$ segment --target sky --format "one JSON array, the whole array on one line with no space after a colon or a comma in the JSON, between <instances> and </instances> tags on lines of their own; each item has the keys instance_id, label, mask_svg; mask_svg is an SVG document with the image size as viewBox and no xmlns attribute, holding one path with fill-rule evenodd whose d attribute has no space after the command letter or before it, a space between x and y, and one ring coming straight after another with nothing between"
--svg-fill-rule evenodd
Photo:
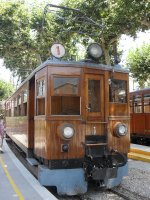
<instances>
[{"instance_id":1,"label":"sky","mask_svg":"<svg viewBox=\"0 0 150 200\"><path fill-rule=\"evenodd\" d=\"M122 63L125 64L125 60L127 56L130 49L136 49L138 46L138 48L144 44L144 43L146 44L150 44L150 29L149 31L143 32L141 32L137 33L137 38L135 38L135 39L131 37L126 35L122 35L121 39L119 43L119 47L122 51L123 50Z\"/></svg>"}]
</instances>

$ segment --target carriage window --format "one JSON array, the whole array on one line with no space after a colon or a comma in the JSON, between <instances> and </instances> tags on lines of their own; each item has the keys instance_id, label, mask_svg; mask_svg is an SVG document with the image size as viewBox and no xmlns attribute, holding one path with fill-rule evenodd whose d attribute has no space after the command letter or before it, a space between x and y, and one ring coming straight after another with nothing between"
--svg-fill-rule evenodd
<instances>
[{"instance_id":1,"label":"carriage window","mask_svg":"<svg viewBox=\"0 0 150 200\"><path fill-rule=\"evenodd\" d=\"M6 105L6 116L11 116L11 101L8 101Z\"/></svg>"},{"instance_id":2,"label":"carriage window","mask_svg":"<svg viewBox=\"0 0 150 200\"><path fill-rule=\"evenodd\" d=\"M25 116L27 116L27 94L28 94L26 89L23 93L23 111L22 115Z\"/></svg>"},{"instance_id":3,"label":"carriage window","mask_svg":"<svg viewBox=\"0 0 150 200\"><path fill-rule=\"evenodd\" d=\"M144 97L144 112L146 113L150 113L150 94L145 94Z\"/></svg>"},{"instance_id":4,"label":"carriage window","mask_svg":"<svg viewBox=\"0 0 150 200\"><path fill-rule=\"evenodd\" d=\"M18 114L17 112L18 116L21 116L21 95L18 95L17 100L17 105L18 103L17 108Z\"/></svg>"},{"instance_id":5,"label":"carriage window","mask_svg":"<svg viewBox=\"0 0 150 200\"><path fill-rule=\"evenodd\" d=\"M37 99L36 104L37 102L36 109L36 114L39 115L45 115L45 80L43 79L41 79L37 81Z\"/></svg>"},{"instance_id":6,"label":"carriage window","mask_svg":"<svg viewBox=\"0 0 150 200\"><path fill-rule=\"evenodd\" d=\"M133 113L133 109L132 102L132 96L130 99L130 113Z\"/></svg>"},{"instance_id":7,"label":"carriage window","mask_svg":"<svg viewBox=\"0 0 150 200\"><path fill-rule=\"evenodd\" d=\"M39 80L37 83L37 96L44 96L45 94L45 80Z\"/></svg>"},{"instance_id":8,"label":"carriage window","mask_svg":"<svg viewBox=\"0 0 150 200\"><path fill-rule=\"evenodd\" d=\"M121 80L112 79L110 84L109 87L109 96L110 102L121 103L126 103L127 101L127 81Z\"/></svg>"},{"instance_id":9,"label":"carriage window","mask_svg":"<svg viewBox=\"0 0 150 200\"><path fill-rule=\"evenodd\" d=\"M53 80L53 95L51 98L51 114L54 115L80 115L80 105L79 86L79 78L77 77L54 77Z\"/></svg>"},{"instance_id":10,"label":"carriage window","mask_svg":"<svg viewBox=\"0 0 150 200\"><path fill-rule=\"evenodd\" d=\"M26 89L23 93L23 101L24 103L27 102L27 91Z\"/></svg>"},{"instance_id":11,"label":"carriage window","mask_svg":"<svg viewBox=\"0 0 150 200\"><path fill-rule=\"evenodd\" d=\"M17 100L18 99L14 98L14 103L13 101L14 109L14 116L17 116Z\"/></svg>"},{"instance_id":12,"label":"carriage window","mask_svg":"<svg viewBox=\"0 0 150 200\"><path fill-rule=\"evenodd\" d=\"M134 112L137 113L142 113L142 99L141 95L137 95L135 96L134 97Z\"/></svg>"},{"instance_id":13,"label":"carriage window","mask_svg":"<svg viewBox=\"0 0 150 200\"><path fill-rule=\"evenodd\" d=\"M89 112L100 112L100 81L98 80L90 80L89 78L88 83L88 102Z\"/></svg>"}]
</instances>

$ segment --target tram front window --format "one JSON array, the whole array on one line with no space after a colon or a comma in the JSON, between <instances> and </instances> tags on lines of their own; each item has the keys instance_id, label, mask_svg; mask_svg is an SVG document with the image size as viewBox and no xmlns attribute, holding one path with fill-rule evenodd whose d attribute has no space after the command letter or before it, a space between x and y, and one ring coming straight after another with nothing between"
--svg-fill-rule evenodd
<instances>
[{"instance_id":1,"label":"tram front window","mask_svg":"<svg viewBox=\"0 0 150 200\"><path fill-rule=\"evenodd\" d=\"M54 77L53 80L53 89L51 99L51 114L54 115L80 115L80 104L79 85L79 78L77 77Z\"/></svg>"},{"instance_id":2,"label":"tram front window","mask_svg":"<svg viewBox=\"0 0 150 200\"><path fill-rule=\"evenodd\" d=\"M119 103L126 103L127 101L127 81L123 80L112 79L109 86L109 98L110 102Z\"/></svg>"}]
</instances>

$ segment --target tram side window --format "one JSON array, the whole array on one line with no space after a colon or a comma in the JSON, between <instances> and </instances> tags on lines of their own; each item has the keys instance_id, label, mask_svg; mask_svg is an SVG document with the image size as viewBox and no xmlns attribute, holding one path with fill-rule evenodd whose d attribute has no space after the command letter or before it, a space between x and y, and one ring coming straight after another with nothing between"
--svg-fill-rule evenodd
<instances>
[{"instance_id":1,"label":"tram side window","mask_svg":"<svg viewBox=\"0 0 150 200\"><path fill-rule=\"evenodd\" d=\"M123 80L112 79L109 86L109 98L110 102L119 103L126 103L127 101L127 81Z\"/></svg>"},{"instance_id":2,"label":"tram side window","mask_svg":"<svg viewBox=\"0 0 150 200\"><path fill-rule=\"evenodd\" d=\"M6 105L6 116L11 116L11 101L8 101Z\"/></svg>"},{"instance_id":3,"label":"tram side window","mask_svg":"<svg viewBox=\"0 0 150 200\"><path fill-rule=\"evenodd\" d=\"M45 80L43 79L41 79L37 81L37 90L36 105L36 114L39 115L45 115Z\"/></svg>"},{"instance_id":4,"label":"tram side window","mask_svg":"<svg viewBox=\"0 0 150 200\"><path fill-rule=\"evenodd\" d=\"M137 95L135 96L134 97L134 112L137 113L142 113L142 99L141 95Z\"/></svg>"},{"instance_id":5,"label":"tram side window","mask_svg":"<svg viewBox=\"0 0 150 200\"><path fill-rule=\"evenodd\" d=\"M144 113L150 113L150 94L145 94L144 97Z\"/></svg>"},{"instance_id":6,"label":"tram side window","mask_svg":"<svg viewBox=\"0 0 150 200\"><path fill-rule=\"evenodd\" d=\"M26 89L24 92L23 90L23 110L22 114L23 116L27 116L27 96L28 94Z\"/></svg>"},{"instance_id":7,"label":"tram side window","mask_svg":"<svg viewBox=\"0 0 150 200\"><path fill-rule=\"evenodd\" d=\"M18 95L17 100L17 108L18 114L17 112L18 116L21 116L21 95Z\"/></svg>"},{"instance_id":8,"label":"tram side window","mask_svg":"<svg viewBox=\"0 0 150 200\"><path fill-rule=\"evenodd\" d=\"M53 77L53 90L51 100L51 114L54 115L80 115L80 104L79 85L79 78L77 77Z\"/></svg>"},{"instance_id":9,"label":"tram side window","mask_svg":"<svg viewBox=\"0 0 150 200\"><path fill-rule=\"evenodd\" d=\"M17 99L15 97L13 101L15 102L13 102L14 108L14 116L17 116Z\"/></svg>"},{"instance_id":10,"label":"tram side window","mask_svg":"<svg viewBox=\"0 0 150 200\"><path fill-rule=\"evenodd\" d=\"M132 101L132 97L130 97L130 113L133 113L133 108Z\"/></svg>"}]
</instances>

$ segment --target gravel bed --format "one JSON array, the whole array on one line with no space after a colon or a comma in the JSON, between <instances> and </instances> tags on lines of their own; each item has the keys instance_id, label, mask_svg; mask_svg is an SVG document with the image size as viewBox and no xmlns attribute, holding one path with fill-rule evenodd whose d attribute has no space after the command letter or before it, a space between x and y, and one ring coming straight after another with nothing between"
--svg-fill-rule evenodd
<instances>
[{"instance_id":1,"label":"gravel bed","mask_svg":"<svg viewBox=\"0 0 150 200\"><path fill-rule=\"evenodd\" d=\"M144 197L147 197L149 200L150 198L150 163L149 163L138 161L129 160L129 172L127 177L124 177L123 182L122 180L121 187L122 187L128 190L138 194L142 196L144 200Z\"/></svg>"}]
</instances>

